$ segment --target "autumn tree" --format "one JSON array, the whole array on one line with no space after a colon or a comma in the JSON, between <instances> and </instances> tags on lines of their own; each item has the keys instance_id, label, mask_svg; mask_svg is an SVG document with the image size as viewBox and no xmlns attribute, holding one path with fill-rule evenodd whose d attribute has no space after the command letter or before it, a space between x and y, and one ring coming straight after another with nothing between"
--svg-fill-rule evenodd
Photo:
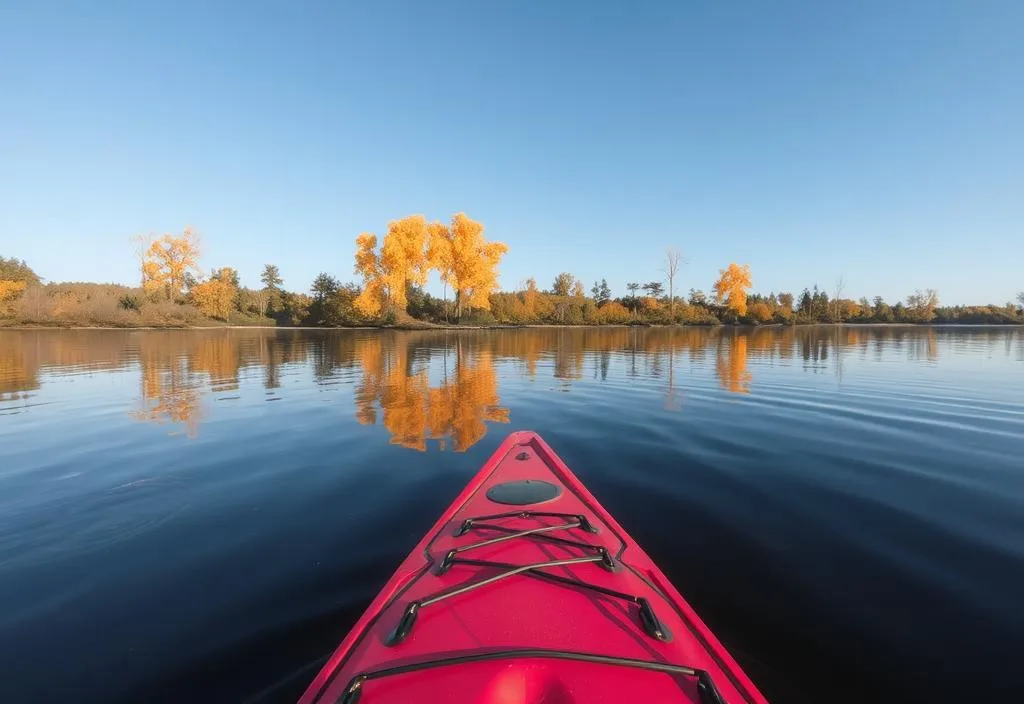
<instances>
[{"instance_id":1,"label":"autumn tree","mask_svg":"<svg viewBox=\"0 0 1024 704\"><path fill-rule=\"evenodd\" d=\"M670 312L674 317L674 283L682 262L682 253L672 247L667 247L665 254L665 266L663 270L666 276L668 285L668 292L670 307Z\"/></svg>"},{"instance_id":2,"label":"autumn tree","mask_svg":"<svg viewBox=\"0 0 1024 704\"><path fill-rule=\"evenodd\" d=\"M386 290L386 274L383 270L381 258L376 251L377 245L377 236L371 233L362 233L356 238L355 272L363 277L363 288L355 303L356 308L364 315L372 317L377 315L381 312Z\"/></svg>"},{"instance_id":3,"label":"autumn tree","mask_svg":"<svg viewBox=\"0 0 1024 704\"><path fill-rule=\"evenodd\" d=\"M927 288L924 292L917 290L907 298L907 308L911 319L915 322L929 322L935 317L935 310L938 305L938 294L936 290Z\"/></svg>"},{"instance_id":4,"label":"autumn tree","mask_svg":"<svg viewBox=\"0 0 1024 704\"><path fill-rule=\"evenodd\" d=\"M378 315L385 307L391 310L404 312L407 307L407 290L410 285L425 285L429 268L428 251L428 238L430 231L423 215L413 215L390 222L383 242L378 253L376 236L369 233L360 234L356 241L357 247L355 271L363 277L363 290L356 300L356 307L363 313L370 316Z\"/></svg>"},{"instance_id":5,"label":"autumn tree","mask_svg":"<svg viewBox=\"0 0 1024 704\"><path fill-rule=\"evenodd\" d=\"M15 281L7 279L0 279L0 301L11 300L17 297L26 287L25 281Z\"/></svg>"},{"instance_id":6,"label":"autumn tree","mask_svg":"<svg viewBox=\"0 0 1024 704\"><path fill-rule=\"evenodd\" d=\"M8 279L0 279L0 315L7 314L11 305L22 293L26 287L26 281L16 281Z\"/></svg>"},{"instance_id":7,"label":"autumn tree","mask_svg":"<svg viewBox=\"0 0 1024 704\"><path fill-rule=\"evenodd\" d=\"M405 311L407 306L406 292L410 285L425 285L429 268L428 267L427 249L429 230L425 217L421 215L412 215L389 223L381 254L383 268L386 274L386 282L389 303L397 310Z\"/></svg>"},{"instance_id":8,"label":"autumn tree","mask_svg":"<svg viewBox=\"0 0 1024 704\"><path fill-rule=\"evenodd\" d=\"M20 297L28 286L34 286L40 283L39 278L24 260L0 257L0 314L6 314L14 301Z\"/></svg>"},{"instance_id":9,"label":"autumn tree","mask_svg":"<svg viewBox=\"0 0 1024 704\"><path fill-rule=\"evenodd\" d=\"M574 297L581 298L585 297L585 292L583 284L581 280L576 279L572 289L572 296Z\"/></svg>"},{"instance_id":10,"label":"autumn tree","mask_svg":"<svg viewBox=\"0 0 1024 704\"><path fill-rule=\"evenodd\" d=\"M448 287L453 277L452 241L450 229L447 224L436 220L428 225L427 263L429 268L437 271L443 287L443 305L445 320L448 316L448 304L447 297Z\"/></svg>"},{"instance_id":11,"label":"autumn tree","mask_svg":"<svg viewBox=\"0 0 1024 704\"><path fill-rule=\"evenodd\" d=\"M538 290L535 278L531 277L526 280L525 289L523 293L523 301L526 313L532 318L537 313L537 306Z\"/></svg>"},{"instance_id":12,"label":"autumn tree","mask_svg":"<svg viewBox=\"0 0 1024 704\"><path fill-rule=\"evenodd\" d=\"M198 261L200 254L199 237L191 227L186 227L181 236L166 234L153 241L147 252L143 266L144 288L149 293L162 292L169 299L173 299L181 295L190 276L198 275Z\"/></svg>"},{"instance_id":13,"label":"autumn tree","mask_svg":"<svg viewBox=\"0 0 1024 704\"><path fill-rule=\"evenodd\" d=\"M768 303L763 301L759 301L750 306L749 315L750 319L757 323L762 323L769 322L772 318L772 310Z\"/></svg>"},{"instance_id":14,"label":"autumn tree","mask_svg":"<svg viewBox=\"0 0 1024 704\"><path fill-rule=\"evenodd\" d=\"M483 235L484 226L462 213L457 213L452 219L450 227L443 234L448 240L451 260L450 281L456 296L456 317L460 319L463 307L490 310L490 294L498 288L498 266L502 257L509 249L502 242L487 242Z\"/></svg>"},{"instance_id":15,"label":"autumn tree","mask_svg":"<svg viewBox=\"0 0 1024 704\"><path fill-rule=\"evenodd\" d=\"M234 304L237 293L237 287L232 283L237 280L237 272L230 268L223 268L214 271L214 275L207 281L197 283L189 290L189 297L194 305L207 316L227 321Z\"/></svg>"},{"instance_id":16,"label":"autumn tree","mask_svg":"<svg viewBox=\"0 0 1024 704\"><path fill-rule=\"evenodd\" d=\"M239 287L240 283L239 275L237 270L231 267L223 267L218 269L214 269L211 273L211 280L217 280L227 283L236 289Z\"/></svg>"},{"instance_id":17,"label":"autumn tree","mask_svg":"<svg viewBox=\"0 0 1024 704\"><path fill-rule=\"evenodd\" d=\"M608 301L599 309L597 314L599 322L605 323L616 324L627 322L630 316L630 311L620 303L613 301Z\"/></svg>"},{"instance_id":18,"label":"autumn tree","mask_svg":"<svg viewBox=\"0 0 1024 704\"><path fill-rule=\"evenodd\" d=\"M40 284L40 279L38 276L24 260L19 260L12 257L10 258L0 257L0 280L19 282L23 282L28 286L32 286Z\"/></svg>"},{"instance_id":19,"label":"autumn tree","mask_svg":"<svg viewBox=\"0 0 1024 704\"><path fill-rule=\"evenodd\" d=\"M753 285L749 266L731 263L728 268L720 271L720 277L715 283L713 288L717 302L721 304L725 302L729 309L741 316L746 314L747 308L747 290Z\"/></svg>"},{"instance_id":20,"label":"autumn tree","mask_svg":"<svg viewBox=\"0 0 1024 704\"><path fill-rule=\"evenodd\" d=\"M552 294L559 296L568 296L576 278L571 274L567 272L562 272L555 277L552 286Z\"/></svg>"}]
</instances>

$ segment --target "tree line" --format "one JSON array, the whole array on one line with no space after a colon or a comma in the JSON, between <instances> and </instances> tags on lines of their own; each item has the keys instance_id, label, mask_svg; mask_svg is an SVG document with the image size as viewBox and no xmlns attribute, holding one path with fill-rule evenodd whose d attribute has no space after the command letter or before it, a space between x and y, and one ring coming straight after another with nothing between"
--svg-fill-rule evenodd
<instances>
[{"instance_id":1,"label":"tree line","mask_svg":"<svg viewBox=\"0 0 1024 704\"><path fill-rule=\"evenodd\" d=\"M923 323L1001 324L1024 323L1024 291L1018 297L1019 305L941 306L936 290L915 291L902 300L890 303L879 296L854 300L843 296L845 285L841 278L830 292L814 285L799 292L755 293L750 267L735 262L722 269L707 293L692 287L685 296L676 291L683 256L676 248L666 249L659 277L646 282L629 282L617 297L604 277L588 287L570 272L560 272L546 289L529 277L511 292L498 290L499 265L509 247L484 238L484 225L459 212L447 222L430 221L418 214L391 221L381 239L371 232L357 236L353 272L359 280L344 283L329 272L319 273L305 290L288 291L276 265L267 263L260 274L260 288L241 287L238 270L226 265L205 272L200 268L201 240L191 227L178 234L132 237L139 275L138 287L83 283L44 283L24 260L0 257L0 321L7 323L132 326L136 325L179 326L214 324L304 326L357 326L453 324L486 325L718 324ZM440 299L424 289L431 272L436 272L444 289Z\"/></svg>"}]
</instances>

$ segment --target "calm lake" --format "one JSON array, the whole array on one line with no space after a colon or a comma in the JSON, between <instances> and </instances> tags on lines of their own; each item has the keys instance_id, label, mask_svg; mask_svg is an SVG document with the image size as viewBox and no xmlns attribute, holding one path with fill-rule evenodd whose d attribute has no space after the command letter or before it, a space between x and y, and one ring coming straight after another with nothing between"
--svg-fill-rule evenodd
<instances>
[{"instance_id":1,"label":"calm lake","mask_svg":"<svg viewBox=\"0 0 1024 704\"><path fill-rule=\"evenodd\" d=\"M171 331L0 331L0 702L293 701L399 562L510 430L537 429L651 555L774 702L1020 700L1017 660L1024 651L1024 330L980 328L824 327L791 329L554 329L448 332L249 330Z\"/></svg>"}]
</instances>

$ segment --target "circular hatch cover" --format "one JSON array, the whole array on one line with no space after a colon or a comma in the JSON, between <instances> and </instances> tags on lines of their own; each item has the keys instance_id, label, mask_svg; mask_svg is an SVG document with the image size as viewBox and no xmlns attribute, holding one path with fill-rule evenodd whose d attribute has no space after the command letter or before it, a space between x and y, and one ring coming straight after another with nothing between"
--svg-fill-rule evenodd
<instances>
[{"instance_id":1,"label":"circular hatch cover","mask_svg":"<svg viewBox=\"0 0 1024 704\"><path fill-rule=\"evenodd\" d=\"M561 488L554 484L540 480L519 480L506 482L492 486L486 493L487 498L496 503L511 505L526 505L549 501L559 496L561 492Z\"/></svg>"}]
</instances>

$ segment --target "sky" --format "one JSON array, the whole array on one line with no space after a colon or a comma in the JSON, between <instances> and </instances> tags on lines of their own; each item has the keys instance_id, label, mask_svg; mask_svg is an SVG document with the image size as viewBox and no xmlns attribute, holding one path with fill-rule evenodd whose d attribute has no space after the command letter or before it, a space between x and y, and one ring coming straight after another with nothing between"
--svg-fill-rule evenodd
<instances>
[{"instance_id":1,"label":"sky","mask_svg":"<svg viewBox=\"0 0 1024 704\"><path fill-rule=\"evenodd\" d=\"M847 297L903 298L917 288L935 287L944 303L1004 303L1024 289L1024 2L1009 0L712 1L480 0L276 2L38 0L0 4L0 256L22 257L45 279L135 283L138 274L129 239L133 234L177 232L192 224L204 238L203 268L233 266L254 287L264 263L276 263L289 290L306 290L318 271L353 280L354 238L362 231L384 234L389 220L417 212L444 221L460 210L485 224L487 236L510 246L501 268L501 286L512 289L531 275L545 288L563 270L591 284L602 277L621 296L626 282L661 279L665 247L677 247L686 259L675 287L710 289L719 269L733 262L750 264L756 291L797 291L816 283L829 291L842 276Z\"/></svg>"}]
</instances>

